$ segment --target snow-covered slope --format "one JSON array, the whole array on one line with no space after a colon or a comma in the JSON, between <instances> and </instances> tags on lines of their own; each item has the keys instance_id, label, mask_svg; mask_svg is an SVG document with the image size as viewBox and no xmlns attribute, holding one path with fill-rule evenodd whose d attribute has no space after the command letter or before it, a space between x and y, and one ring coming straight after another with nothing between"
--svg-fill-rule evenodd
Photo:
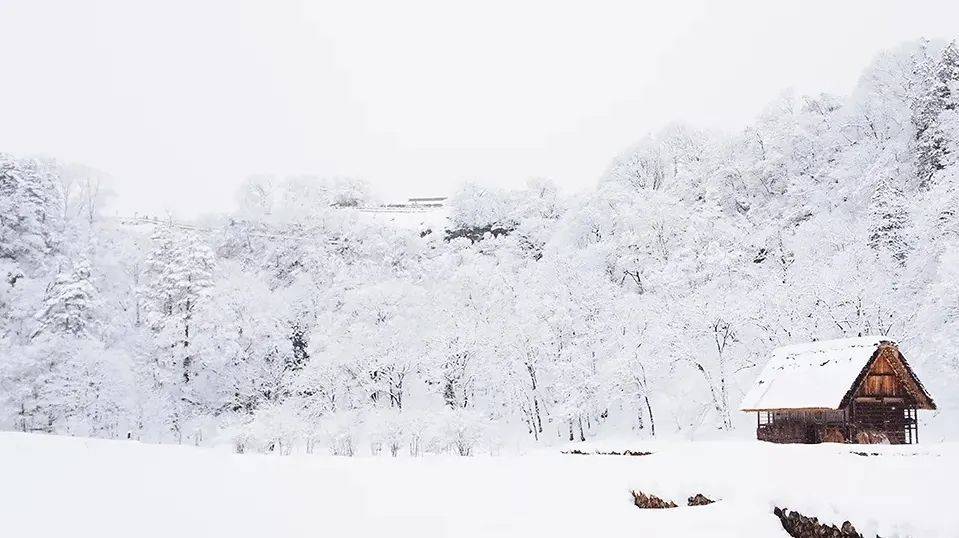
<instances>
[{"instance_id":1,"label":"snow-covered slope","mask_svg":"<svg viewBox=\"0 0 959 538\"><path fill-rule=\"evenodd\" d=\"M955 536L959 526L959 513L951 509L951 489L959 477L959 453L953 445L900 447L776 446L752 442L725 442L643 445L655 454L641 457L564 455L554 452L494 457L363 458L239 455L217 450L113 441L5 433L0 435L0 523L3 536L140 537L385 536L396 537L473 536L785 536L772 507L786 506L832 523L850 519L864 535L901 536ZM635 488L680 502L696 492L721 500L711 506L642 511L632 505L629 491ZM863 457L850 452L861 449L880 455Z\"/></svg>"}]
</instances>

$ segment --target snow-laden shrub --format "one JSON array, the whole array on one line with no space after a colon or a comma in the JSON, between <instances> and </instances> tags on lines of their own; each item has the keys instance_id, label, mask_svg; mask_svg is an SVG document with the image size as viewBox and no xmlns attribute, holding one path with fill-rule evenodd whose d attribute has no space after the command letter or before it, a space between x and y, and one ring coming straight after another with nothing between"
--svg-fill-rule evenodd
<instances>
[{"instance_id":1,"label":"snow-laden shrub","mask_svg":"<svg viewBox=\"0 0 959 538\"><path fill-rule=\"evenodd\" d=\"M181 428L183 435L183 442L189 444L196 446L202 446L208 444L216 438L219 424L215 417L205 415L201 415L192 418L184 423Z\"/></svg>"},{"instance_id":2,"label":"snow-laden shrub","mask_svg":"<svg viewBox=\"0 0 959 538\"><path fill-rule=\"evenodd\" d=\"M250 421L227 429L227 435L232 440L236 453L243 453L249 451L287 455L291 454L293 450L302 437L300 423L287 407L279 405L266 405L259 408Z\"/></svg>"},{"instance_id":3,"label":"snow-laden shrub","mask_svg":"<svg viewBox=\"0 0 959 538\"><path fill-rule=\"evenodd\" d=\"M423 449L423 441L426 436L430 422L429 417L422 413L410 413L408 412L404 414L403 424L405 429L405 439L407 446L409 455L413 457L419 457Z\"/></svg>"},{"instance_id":4,"label":"snow-laden shrub","mask_svg":"<svg viewBox=\"0 0 959 538\"><path fill-rule=\"evenodd\" d=\"M362 428L362 418L357 413L349 412L341 412L326 416L321 422L322 437L326 440L331 455L344 456L354 456L356 452L356 440Z\"/></svg>"},{"instance_id":5,"label":"snow-laden shrub","mask_svg":"<svg viewBox=\"0 0 959 538\"><path fill-rule=\"evenodd\" d=\"M447 450L462 456L468 456L473 455L476 447L484 436L486 428L485 426L486 420L481 414L458 408L443 415L440 430L446 442Z\"/></svg>"},{"instance_id":6,"label":"snow-laden shrub","mask_svg":"<svg viewBox=\"0 0 959 538\"><path fill-rule=\"evenodd\" d=\"M368 415L366 423L366 431L370 441L371 453L375 455L386 449L394 458L398 455L406 437L406 430L403 417L398 409L385 409L383 410L374 410Z\"/></svg>"}]
</instances>

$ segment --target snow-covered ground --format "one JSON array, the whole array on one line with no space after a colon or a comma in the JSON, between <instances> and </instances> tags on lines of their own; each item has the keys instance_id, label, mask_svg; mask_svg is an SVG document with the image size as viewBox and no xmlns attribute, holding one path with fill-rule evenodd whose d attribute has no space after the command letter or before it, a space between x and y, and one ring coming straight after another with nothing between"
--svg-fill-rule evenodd
<instances>
[{"instance_id":1,"label":"snow-covered ground","mask_svg":"<svg viewBox=\"0 0 959 538\"><path fill-rule=\"evenodd\" d=\"M781 505L836 523L849 518L865 536L959 536L959 511L953 510L953 489L959 481L959 446L859 447L847 445L779 446L750 442L638 443L629 448L653 451L651 456L577 456L546 449L524 455L420 458L238 455L221 450L60 437L4 433L0 435L0 520L4 536L118 536L197 537L436 536L549 536L786 536L772 510ZM632 505L630 490L635 488L684 503L685 498L697 492L721 500L711 506L642 511ZM624 449L624 445L591 445L587 449ZM854 449L880 454L866 457L853 454Z\"/></svg>"}]
</instances>

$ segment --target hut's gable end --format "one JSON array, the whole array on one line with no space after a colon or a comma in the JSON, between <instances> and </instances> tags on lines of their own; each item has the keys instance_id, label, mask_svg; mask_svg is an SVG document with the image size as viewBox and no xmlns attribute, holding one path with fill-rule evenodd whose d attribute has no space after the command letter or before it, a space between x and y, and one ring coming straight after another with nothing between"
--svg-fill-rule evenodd
<instances>
[{"instance_id":1,"label":"hut's gable end","mask_svg":"<svg viewBox=\"0 0 959 538\"><path fill-rule=\"evenodd\" d=\"M897 354L893 348L887 346L883 348L874 361L858 390L856 396L871 397L887 397L898 398L910 396L890 362L891 356Z\"/></svg>"},{"instance_id":2,"label":"hut's gable end","mask_svg":"<svg viewBox=\"0 0 959 538\"><path fill-rule=\"evenodd\" d=\"M842 407L847 406L853 397L859 401L878 400L899 400L922 409L935 409L935 405L897 347L891 343L885 343L879 347L867 366L856 380L843 400Z\"/></svg>"}]
</instances>

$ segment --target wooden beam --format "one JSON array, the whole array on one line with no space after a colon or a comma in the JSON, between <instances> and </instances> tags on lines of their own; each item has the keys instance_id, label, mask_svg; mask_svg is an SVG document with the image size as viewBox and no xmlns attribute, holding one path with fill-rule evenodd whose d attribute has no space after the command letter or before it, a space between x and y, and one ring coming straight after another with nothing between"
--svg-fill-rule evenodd
<instances>
[{"instance_id":1,"label":"wooden beam","mask_svg":"<svg viewBox=\"0 0 959 538\"><path fill-rule=\"evenodd\" d=\"M895 403L897 402L901 403L907 401L901 397L875 397L861 396L855 398L855 401L862 402L873 402L880 403L891 402Z\"/></svg>"}]
</instances>

